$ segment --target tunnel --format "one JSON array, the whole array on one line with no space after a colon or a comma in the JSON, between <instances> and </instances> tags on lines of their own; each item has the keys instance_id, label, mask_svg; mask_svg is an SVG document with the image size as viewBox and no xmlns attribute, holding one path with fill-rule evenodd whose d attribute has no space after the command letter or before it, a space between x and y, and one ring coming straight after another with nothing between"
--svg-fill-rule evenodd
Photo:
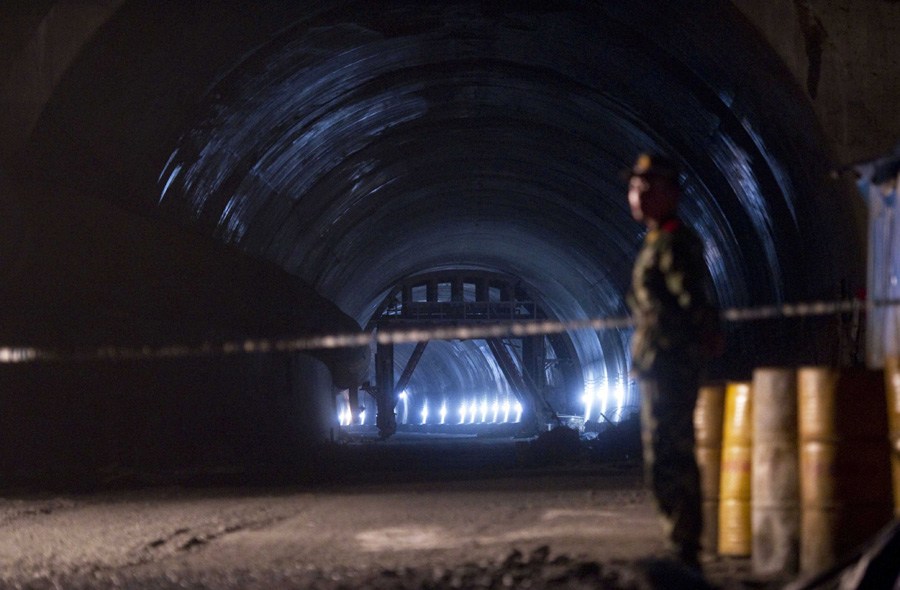
<instances>
[{"instance_id":1,"label":"tunnel","mask_svg":"<svg viewBox=\"0 0 900 590\"><path fill-rule=\"evenodd\" d=\"M68 308L52 296L11 298L54 326L45 330L6 330L8 343L58 346L200 342L205 339L355 332L377 321L386 297L409 279L431 273L484 273L511 277L547 317L561 322L626 315L630 268L645 230L630 217L621 173L641 150L667 153L684 169L683 218L703 238L718 305L724 309L840 298L863 284L864 235L857 202L827 178L835 164L810 105L773 50L732 4L696 1L571 2L318 2L193 3L128 0L106 4L82 43L74 43L22 143L5 160L7 208L28 221L2 268L7 291L26 273L42 275L42 293L79 299ZM361 352L318 352L285 359L266 355L154 361L150 368L95 361L89 372L60 362L13 382L30 391L82 379L81 401L104 398L112 387L139 401L143 384L161 365L174 392L191 376L212 400L219 386L282 389L288 372L297 392L317 398L312 438L326 439L337 418L325 408L337 392L375 379L374 345ZM554 402L559 413L583 413L585 393L618 388L619 408L636 408L637 398L630 381L629 328L567 331L562 337L571 368ZM830 361L836 345L824 322L728 323L729 349L713 369L718 377L745 377L755 364ZM480 340L431 342L415 373L414 388L506 392L508 384ZM122 317L111 323L66 321L66 309L83 318L106 314L84 283L110 286ZM160 425L177 408L180 432L197 427L192 421L208 407L174 398L153 403ZM261 423L276 419L280 402L243 395L224 414L258 413ZM107 244L76 262L85 272L71 275L58 263L84 247L86 235L104 235ZM41 229L51 219L68 230L21 262L15 246L49 239ZM261 445L254 457L290 454L299 437ZM121 413L117 436L125 436L140 410ZM393 358L397 376L411 354L408 346ZM184 269L176 286L161 266ZM187 302L171 309L152 307L172 297ZM229 445L240 446L243 426L232 429ZM35 28L41 8L20 19ZM173 445L167 454L191 453L191 445ZM39 432L43 415L35 409L30 423ZM64 405L76 414L83 403L73 398ZM115 250L116 266L99 262ZM19 226L6 215L7 236ZM222 420L207 427L214 439ZM23 316L7 306L5 317Z\"/></svg>"}]
</instances>

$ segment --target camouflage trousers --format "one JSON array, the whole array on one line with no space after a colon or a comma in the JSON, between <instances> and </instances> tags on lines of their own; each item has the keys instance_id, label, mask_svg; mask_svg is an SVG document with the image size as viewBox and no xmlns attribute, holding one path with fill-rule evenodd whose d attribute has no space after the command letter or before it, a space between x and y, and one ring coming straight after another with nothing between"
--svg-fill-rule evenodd
<instances>
[{"instance_id":1,"label":"camouflage trousers","mask_svg":"<svg viewBox=\"0 0 900 590\"><path fill-rule=\"evenodd\" d=\"M673 371L673 374L640 379L642 437L645 478L654 495L671 549L683 558L694 559L699 551L702 528L702 504L699 471L694 452L694 433L693 416L699 382L696 377Z\"/></svg>"}]
</instances>

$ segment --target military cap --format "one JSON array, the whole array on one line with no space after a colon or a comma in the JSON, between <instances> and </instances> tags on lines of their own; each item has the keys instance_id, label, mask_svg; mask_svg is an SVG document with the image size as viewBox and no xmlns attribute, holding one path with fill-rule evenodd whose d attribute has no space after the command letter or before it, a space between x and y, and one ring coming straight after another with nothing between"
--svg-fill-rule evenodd
<instances>
[{"instance_id":1,"label":"military cap","mask_svg":"<svg viewBox=\"0 0 900 590\"><path fill-rule=\"evenodd\" d=\"M661 154L649 152L645 152L638 155L633 166L630 169L623 171L623 178L629 179L635 176L645 178L656 178L668 180L676 185L680 185L680 171L678 165L671 159Z\"/></svg>"}]
</instances>

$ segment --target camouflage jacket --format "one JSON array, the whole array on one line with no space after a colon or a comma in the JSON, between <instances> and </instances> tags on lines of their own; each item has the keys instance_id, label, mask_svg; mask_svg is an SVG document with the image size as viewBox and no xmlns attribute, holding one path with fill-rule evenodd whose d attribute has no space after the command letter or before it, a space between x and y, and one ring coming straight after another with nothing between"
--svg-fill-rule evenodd
<instances>
[{"instance_id":1,"label":"camouflage jacket","mask_svg":"<svg viewBox=\"0 0 900 590\"><path fill-rule=\"evenodd\" d=\"M632 368L637 375L651 377L666 371L695 372L700 368L706 346L719 330L718 314L713 304L711 283L703 255L703 244L693 231L676 218L663 223L660 228L649 232L645 238L633 268L632 285L628 300L636 327L632 341Z\"/></svg>"}]
</instances>

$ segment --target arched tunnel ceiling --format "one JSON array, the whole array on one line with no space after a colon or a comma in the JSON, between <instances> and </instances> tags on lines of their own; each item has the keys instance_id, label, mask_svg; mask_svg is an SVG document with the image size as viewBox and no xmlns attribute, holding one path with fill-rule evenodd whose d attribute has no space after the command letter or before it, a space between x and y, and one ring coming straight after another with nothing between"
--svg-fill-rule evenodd
<instances>
[{"instance_id":1,"label":"arched tunnel ceiling","mask_svg":"<svg viewBox=\"0 0 900 590\"><path fill-rule=\"evenodd\" d=\"M221 5L204 10L127 1L74 63L51 100L26 152L30 164L140 212L162 212L211 236L278 264L304 279L364 325L389 287L410 274L441 268L478 267L519 276L560 319L621 314L633 256L643 230L629 217L619 173L641 149L661 149L676 157L687 170L684 216L705 238L718 297L724 307L833 296L841 279L856 280L860 237L854 226L831 221L850 218L849 207L824 180L829 164L809 107L772 55L727 3L648 1L604 3L347 2L259 3L249 15ZM625 337L576 335L587 381L623 372L626 366Z\"/></svg>"}]
</instances>

